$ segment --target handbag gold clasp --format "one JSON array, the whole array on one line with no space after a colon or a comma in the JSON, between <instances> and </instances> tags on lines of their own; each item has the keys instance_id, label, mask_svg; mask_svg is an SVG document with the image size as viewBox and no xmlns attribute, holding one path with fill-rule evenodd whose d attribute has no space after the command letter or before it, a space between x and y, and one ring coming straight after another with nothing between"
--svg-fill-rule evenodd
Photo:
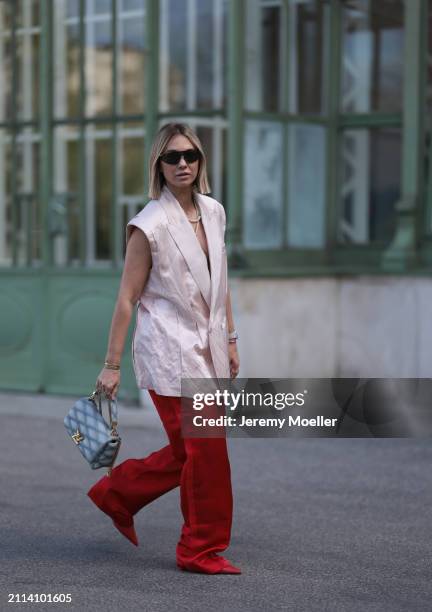
<instances>
[{"instance_id":1,"label":"handbag gold clasp","mask_svg":"<svg viewBox=\"0 0 432 612\"><path fill-rule=\"evenodd\" d=\"M84 441L84 435L77 429L75 433L71 436L75 443L76 444L78 445L83 439Z\"/></svg>"}]
</instances>

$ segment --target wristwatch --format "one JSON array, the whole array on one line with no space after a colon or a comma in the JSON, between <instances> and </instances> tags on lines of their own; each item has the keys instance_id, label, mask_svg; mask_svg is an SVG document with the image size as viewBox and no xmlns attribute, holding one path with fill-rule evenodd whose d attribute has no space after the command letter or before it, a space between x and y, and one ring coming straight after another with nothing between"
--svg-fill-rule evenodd
<instances>
[{"instance_id":1,"label":"wristwatch","mask_svg":"<svg viewBox=\"0 0 432 612\"><path fill-rule=\"evenodd\" d=\"M230 343L232 340L233 342L237 340L239 337L238 333L234 330L233 332L229 333L229 339Z\"/></svg>"}]
</instances>

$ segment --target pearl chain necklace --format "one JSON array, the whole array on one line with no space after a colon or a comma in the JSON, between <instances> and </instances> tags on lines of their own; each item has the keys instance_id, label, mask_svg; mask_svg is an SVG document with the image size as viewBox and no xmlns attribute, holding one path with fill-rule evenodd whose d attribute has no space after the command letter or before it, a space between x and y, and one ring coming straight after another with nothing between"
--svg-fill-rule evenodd
<instances>
[{"instance_id":1,"label":"pearl chain necklace","mask_svg":"<svg viewBox=\"0 0 432 612\"><path fill-rule=\"evenodd\" d=\"M192 199L195 209L197 215L196 219L187 219L192 223L196 223L195 230L194 229L196 236L197 234L198 229L199 225L199 221L201 220L201 214L198 208L193 195L192 194Z\"/></svg>"}]
</instances>

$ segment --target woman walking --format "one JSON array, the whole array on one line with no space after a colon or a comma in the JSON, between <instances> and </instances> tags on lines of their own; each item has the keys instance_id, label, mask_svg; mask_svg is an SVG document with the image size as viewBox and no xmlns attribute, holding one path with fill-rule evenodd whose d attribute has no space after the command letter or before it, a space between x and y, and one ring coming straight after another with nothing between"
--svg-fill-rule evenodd
<instances>
[{"instance_id":1,"label":"woman walking","mask_svg":"<svg viewBox=\"0 0 432 612\"><path fill-rule=\"evenodd\" d=\"M120 361L133 309L137 303L136 327L132 344L133 361L138 387L148 389L168 437L169 444L145 458L125 460L95 484L88 493L93 502L113 519L115 527L134 544L138 546L133 517L141 508L178 485L184 522L176 550L177 566L184 570L212 574L241 574L240 570L219 554L227 548L230 541L233 505L230 466L225 437L183 438L181 428L182 379L201 378L223 379L238 376L239 363L227 276L227 263L224 239L226 219L223 205L204 194L209 192L205 155L199 139L193 130L185 124L171 123L160 129L153 142L149 165L149 196L153 199L127 224L125 264L111 327L106 362L96 382L96 389L110 397L116 396L120 382Z\"/></svg>"}]
</instances>

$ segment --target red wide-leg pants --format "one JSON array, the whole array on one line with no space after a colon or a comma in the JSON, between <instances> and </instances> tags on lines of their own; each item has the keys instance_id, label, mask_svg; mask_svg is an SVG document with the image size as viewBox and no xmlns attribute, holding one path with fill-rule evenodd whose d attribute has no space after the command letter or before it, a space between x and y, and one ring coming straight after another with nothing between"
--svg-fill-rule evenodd
<instances>
[{"instance_id":1,"label":"red wide-leg pants","mask_svg":"<svg viewBox=\"0 0 432 612\"><path fill-rule=\"evenodd\" d=\"M233 505L231 481L231 473L225 437L183 438L181 428L181 397L161 396L150 390L150 394L158 412L168 437L169 444L141 459L129 459L114 467L110 477L106 476L102 480L109 478L109 497L118 512L124 510L126 514L134 515L142 508L155 499L174 488L180 485L180 500L184 522L176 549L177 563L186 565L192 570L195 566L211 570L221 566L215 553L225 550L229 544L231 532Z\"/></svg>"}]
</instances>

